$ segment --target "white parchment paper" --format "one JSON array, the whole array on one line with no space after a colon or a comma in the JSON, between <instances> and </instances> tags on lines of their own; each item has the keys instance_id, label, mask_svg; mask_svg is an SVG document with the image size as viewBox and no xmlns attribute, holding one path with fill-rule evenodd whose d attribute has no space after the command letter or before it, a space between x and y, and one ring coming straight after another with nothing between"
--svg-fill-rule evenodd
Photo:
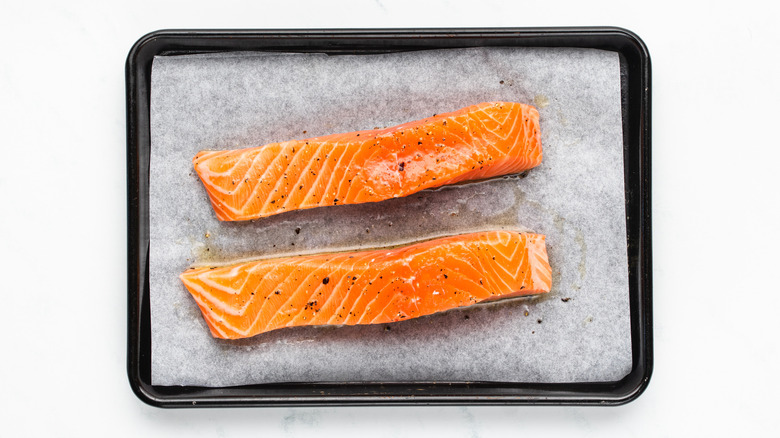
<instances>
[{"instance_id":1,"label":"white parchment paper","mask_svg":"<svg viewBox=\"0 0 780 438\"><path fill-rule=\"evenodd\" d=\"M379 381L597 382L619 380L631 370L631 352L625 223L619 61L616 53L585 49L476 48L374 55L270 54L221 54L157 57L153 64L151 98L150 231L150 288L152 336L152 384L223 386L272 382ZM192 264L353 248L365 248L466 231L521 226L547 235L554 287L548 296L486 304L393 324L353 327L308 327L279 330L237 342L213 339L194 302L177 276ZM248 147L277 141L395 125L485 101L499 100L536 104L540 112L544 160L524 178L506 178L421 192L412 196L371 204L331 207L287 213L250 222L219 223L190 161L199 150Z\"/></svg>"}]
</instances>

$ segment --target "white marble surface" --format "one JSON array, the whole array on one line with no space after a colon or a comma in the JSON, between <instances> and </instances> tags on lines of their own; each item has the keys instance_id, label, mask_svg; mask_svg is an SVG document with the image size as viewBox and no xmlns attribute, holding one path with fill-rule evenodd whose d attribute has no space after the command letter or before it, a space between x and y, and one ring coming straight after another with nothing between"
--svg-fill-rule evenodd
<instances>
[{"instance_id":1,"label":"white marble surface","mask_svg":"<svg viewBox=\"0 0 780 438\"><path fill-rule=\"evenodd\" d=\"M4 436L196 436L318 436L323 437L435 435L458 437L522 435L533 436L648 436L723 435L766 436L777 428L775 395L780 388L774 372L780 359L776 310L780 302L774 272L778 259L780 207L776 200L776 125L780 63L774 55L780 39L776 8L756 1L697 4L602 2L481 2L450 1L418 2L235 2L226 7L213 2L170 3L139 1L115 4L74 0L65 3L4 1L0 9L0 125L2 134L0 268L4 278L0 373L5 378L0 397ZM653 61L653 143L655 326L655 371L647 392L630 405L616 408L544 407L445 407L162 410L143 405L130 391L125 372L126 296L126 259L124 61L131 44L144 33L161 28L503 26L596 25L614 24L636 31L649 46Z\"/></svg>"}]
</instances>

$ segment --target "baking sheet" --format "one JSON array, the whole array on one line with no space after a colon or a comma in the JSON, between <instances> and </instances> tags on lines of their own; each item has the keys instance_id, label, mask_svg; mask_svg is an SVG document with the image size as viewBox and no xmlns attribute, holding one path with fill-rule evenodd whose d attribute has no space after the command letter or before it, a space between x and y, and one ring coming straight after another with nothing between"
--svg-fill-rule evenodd
<instances>
[{"instance_id":1,"label":"baking sheet","mask_svg":"<svg viewBox=\"0 0 780 438\"><path fill-rule=\"evenodd\" d=\"M156 57L153 65L151 97L150 226L150 294L152 333L152 384L159 385L226 386L257 383L332 381L404 381L594 382L619 380L632 369L625 227L619 63L617 53L587 49L474 48L375 55L267 54L236 53ZM394 324L354 327L306 327L281 330L240 341L213 340L194 302L178 279L178 274L194 263L225 261L240 258L371 247L472 230L522 227L546 234L553 273L553 290L548 296L487 304ZM221 223L215 218L205 192L192 169L191 159L198 150L244 147L290 139L394 125L494 99L535 104L540 112L545 162L525 177L504 178L435 190L374 204L332 207L288 213L250 222Z\"/></svg>"}]
</instances>

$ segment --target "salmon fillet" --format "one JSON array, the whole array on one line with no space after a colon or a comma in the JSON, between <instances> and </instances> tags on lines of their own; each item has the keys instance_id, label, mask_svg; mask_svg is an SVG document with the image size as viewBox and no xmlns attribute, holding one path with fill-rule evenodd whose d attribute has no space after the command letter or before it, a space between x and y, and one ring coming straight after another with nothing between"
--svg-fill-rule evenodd
<instances>
[{"instance_id":1,"label":"salmon fillet","mask_svg":"<svg viewBox=\"0 0 780 438\"><path fill-rule=\"evenodd\" d=\"M427 241L399 248L270 259L217 267L190 268L179 276L200 308L214 337L226 339L244 338L286 327L314 325L350 325L388 323L417 317L490 300L550 292L552 271L548 262L544 235L506 231L488 231L454 236Z\"/></svg>"},{"instance_id":2,"label":"salmon fillet","mask_svg":"<svg viewBox=\"0 0 780 438\"><path fill-rule=\"evenodd\" d=\"M193 159L194 167L206 189L218 219L224 221L237 221L254 219L294 210L334 205L373 202L410 195L421 190L460 182L522 172L541 164L542 156L538 111L531 106L508 102L493 102L474 105L455 111L389 128L330 135L302 140L296 140L237 150L219 151L201 151Z\"/></svg>"}]
</instances>

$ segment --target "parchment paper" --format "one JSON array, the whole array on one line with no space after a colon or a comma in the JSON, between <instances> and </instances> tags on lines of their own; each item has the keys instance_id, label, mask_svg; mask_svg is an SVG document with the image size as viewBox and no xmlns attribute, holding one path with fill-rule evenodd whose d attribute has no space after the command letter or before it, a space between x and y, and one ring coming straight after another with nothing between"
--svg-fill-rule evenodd
<instances>
[{"instance_id":1,"label":"parchment paper","mask_svg":"<svg viewBox=\"0 0 780 438\"><path fill-rule=\"evenodd\" d=\"M276 382L349 381L437 381L588 382L620 380L632 369L625 225L619 61L616 53L583 49L474 48L379 55L265 54L222 54L156 57L153 64L151 97L150 268L153 384L219 386ZM392 324L354 327L309 327L279 330L236 342L213 339L195 303L177 277L191 264L352 248L366 248L464 231L521 226L546 235L553 274L553 292L538 298L503 301ZM524 178L501 178L481 183L455 186L373 204L331 207L288 213L250 222L220 223L216 218L190 160L199 150L247 147L277 141L395 125L481 102L500 100L535 104L540 111L544 161Z\"/></svg>"}]
</instances>

